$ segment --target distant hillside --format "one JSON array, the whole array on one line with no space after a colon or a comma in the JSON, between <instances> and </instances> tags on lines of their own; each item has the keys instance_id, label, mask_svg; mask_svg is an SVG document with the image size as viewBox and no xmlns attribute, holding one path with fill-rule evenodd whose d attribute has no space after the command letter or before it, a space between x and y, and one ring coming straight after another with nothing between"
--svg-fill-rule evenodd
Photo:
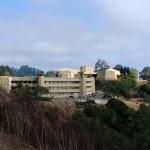
<instances>
[{"instance_id":1,"label":"distant hillside","mask_svg":"<svg viewBox=\"0 0 150 150\"><path fill-rule=\"evenodd\" d=\"M18 77L27 76L35 76L40 72L45 73L39 69L34 68L27 65L24 65L19 68L17 68L6 66L1 65L0 68L0 76L20 76Z\"/></svg>"}]
</instances>

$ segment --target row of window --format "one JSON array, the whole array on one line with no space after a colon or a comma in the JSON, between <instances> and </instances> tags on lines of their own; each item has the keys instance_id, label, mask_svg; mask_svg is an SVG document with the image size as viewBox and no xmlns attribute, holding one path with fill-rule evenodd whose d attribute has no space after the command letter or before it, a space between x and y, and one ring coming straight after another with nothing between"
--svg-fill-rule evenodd
<instances>
[{"instance_id":1,"label":"row of window","mask_svg":"<svg viewBox=\"0 0 150 150\"><path fill-rule=\"evenodd\" d=\"M58 96L62 95L63 96L68 95L66 96L75 95L79 95L79 93L73 93L67 92L65 93L51 93L48 95L53 96Z\"/></svg>"},{"instance_id":2,"label":"row of window","mask_svg":"<svg viewBox=\"0 0 150 150\"><path fill-rule=\"evenodd\" d=\"M87 89L93 88L90 86L86 86Z\"/></svg>"},{"instance_id":3,"label":"row of window","mask_svg":"<svg viewBox=\"0 0 150 150\"><path fill-rule=\"evenodd\" d=\"M81 82L79 81L44 81L45 84L78 84ZM11 81L11 83L20 84L37 84L37 82L35 81ZM86 83L88 84L92 82L88 81Z\"/></svg>"},{"instance_id":4,"label":"row of window","mask_svg":"<svg viewBox=\"0 0 150 150\"><path fill-rule=\"evenodd\" d=\"M90 81L86 81L87 84L90 84L92 82Z\"/></svg>"},{"instance_id":5,"label":"row of window","mask_svg":"<svg viewBox=\"0 0 150 150\"><path fill-rule=\"evenodd\" d=\"M45 84L79 84L81 82L79 81L44 81Z\"/></svg>"},{"instance_id":6,"label":"row of window","mask_svg":"<svg viewBox=\"0 0 150 150\"><path fill-rule=\"evenodd\" d=\"M11 89L14 90L18 88L17 86L11 86ZM31 90L36 90L36 87L31 87L30 86Z\"/></svg>"},{"instance_id":7,"label":"row of window","mask_svg":"<svg viewBox=\"0 0 150 150\"><path fill-rule=\"evenodd\" d=\"M37 84L37 82L35 81L11 81L11 83L20 84Z\"/></svg>"},{"instance_id":8,"label":"row of window","mask_svg":"<svg viewBox=\"0 0 150 150\"><path fill-rule=\"evenodd\" d=\"M49 89L80 89L80 87L49 87Z\"/></svg>"},{"instance_id":9,"label":"row of window","mask_svg":"<svg viewBox=\"0 0 150 150\"><path fill-rule=\"evenodd\" d=\"M44 81L45 84L79 84L81 82L79 81ZM90 84L92 82L90 81L86 81L87 84Z\"/></svg>"}]
</instances>

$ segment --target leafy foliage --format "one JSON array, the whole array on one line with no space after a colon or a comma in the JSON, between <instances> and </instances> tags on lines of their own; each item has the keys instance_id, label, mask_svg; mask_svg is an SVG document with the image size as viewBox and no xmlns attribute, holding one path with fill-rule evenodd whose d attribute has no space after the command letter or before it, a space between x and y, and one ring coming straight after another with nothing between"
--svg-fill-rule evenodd
<instances>
[{"instance_id":1,"label":"leafy foliage","mask_svg":"<svg viewBox=\"0 0 150 150\"><path fill-rule=\"evenodd\" d=\"M2 66L4 65L0 66L0 76L11 76L12 75L12 71L10 67L8 66Z\"/></svg>"},{"instance_id":2,"label":"leafy foliage","mask_svg":"<svg viewBox=\"0 0 150 150\"><path fill-rule=\"evenodd\" d=\"M113 96L123 96L127 98L130 98L134 96L135 94L136 96L136 89L135 91L137 83L136 82L136 78L137 78L134 71L128 67L124 67L120 65L115 65L117 66L113 69L115 69L119 70L121 73L120 78L119 76L119 80L115 81L96 81L96 88L99 89L100 89Z\"/></svg>"},{"instance_id":3,"label":"leafy foliage","mask_svg":"<svg viewBox=\"0 0 150 150\"><path fill-rule=\"evenodd\" d=\"M83 107L78 107L78 110L74 112L73 116L73 120L75 121L79 128L82 133L81 136L85 136L85 134L87 138L88 136L95 137L95 142L97 149L116 149L123 150L121 149L128 150L148 150L150 145L150 118L149 120L150 112L150 107L147 107L143 105L142 104L140 108L137 112L130 108L120 101L116 99L111 99L106 106L106 107L99 106L95 104L85 102L85 105L81 104L82 106ZM101 147L101 141L103 141L104 147ZM108 139L109 143L106 143Z\"/></svg>"},{"instance_id":4,"label":"leafy foliage","mask_svg":"<svg viewBox=\"0 0 150 150\"><path fill-rule=\"evenodd\" d=\"M44 76L44 71L40 70L37 70L36 72L36 76Z\"/></svg>"},{"instance_id":5,"label":"leafy foliage","mask_svg":"<svg viewBox=\"0 0 150 150\"><path fill-rule=\"evenodd\" d=\"M128 75L130 72L130 68L126 66L124 66L117 64L119 65L117 65L113 68L119 71L120 71L121 74Z\"/></svg>"},{"instance_id":6,"label":"leafy foliage","mask_svg":"<svg viewBox=\"0 0 150 150\"><path fill-rule=\"evenodd\" d=\"M27 76L39 76L44 75L44 72L38 69L30 67L27 65L23 65L25 66L21 66L18 70L17 68L12 68L12 75L15 76L20 76L18 77Z\"/></svg>"},{"instance_id":7,"label":"leafy foliage","mask_svg":"<svg viewBox=\"0 0 150 150\"><path fill-rule=\"evenodd\" d=\"M150 82L148 82L148 83L143 85L139 87L138 86L138 90L139 96L145 98L145 100L146 100L150 101Z\"/></svg>"},{"instance_id":8,"label":"leafy foliage","mask_svg":"<svg viewBox=\"0 0 150 150\"><path fill-rule=\"evenodd\" d=\"M22 142L22 143L29 144L38 149L50 150L51 149L55 150L59 149L74 150L148 150L150 145L150 107L142 105L138 111L133 110L120 101L116 99L110 99L106 106L102 106L98 105L93 101L89 100L85 102L78 102L74 109L70 111L70 106L66 107L57 107L53 105L43 105L40 103L33 101L21 101L29 98L27 96L23 97L18 97L12 101L5 103L0 105L0 130L16 138ZM3 136L2 132L0 136ZM9 99L11 99L9 94Z\"/></svg>"},{"instance_id":9,"label":"leafy foliage","mask_svg":"<svg viewBox=\"0 0 150 150\"><path fill-rule=\"evenodd\" d=\"M61 72L57 71L49 71L47 72L46 72L45 76L48 77L52 77L56 78L57 77L61 77L62 76Z\"/></svg>"},{"instance_id":10,"label":"leafy foliage","mask_svg":"<svg viewBox=\"0 0 150 150\"><path fill-rule=\"evenodd\" d=\"M95 72L97 72L97 73L104 69L108 69L109 67L108 63L104 60L100 59L98 59L95 65Z\"/></svg>"},{"instance_id":11,"label":"leafy foliage","mask_svg":"<svg viewBox=\"0 0 150 150\"><path fill-rule=\"evenodd\" d=\"M29 86L19 86L21 87L17 87L17 88L12 90L11 93L19 98L25 99L28 100L32 100L33 97L37 97L36 90L35 88L34 90Z\"/></svg>"},{"instance_id":12,"label":"leafy foliage","mask_svg":"<svg viewBox=\"0 0 150 150\"><path fill-rule=\"evenodd\" d=\"M140 78L144 80L149 80L150 78L150 67L145 67L140 73Z\"/></svg>"},{"instance_id":13,"label":"leafy foliage","mask_svg":"<svg viewBox=\"0 0 150 150\"><path fill-rule=\"evenodd\" d=\"M36 87L33 89L29 86L20 86L16 88L11 91L11 92L13 95L19 97L17 98L22 98L22 100L31 100L29 101L34 100L44 100L45 99L41 97L43 95L48 94L49 90L47 88L43 87ZM46 99L45 100L49 100L49 98L45 98Z\"/></svg>"}]
</instances>

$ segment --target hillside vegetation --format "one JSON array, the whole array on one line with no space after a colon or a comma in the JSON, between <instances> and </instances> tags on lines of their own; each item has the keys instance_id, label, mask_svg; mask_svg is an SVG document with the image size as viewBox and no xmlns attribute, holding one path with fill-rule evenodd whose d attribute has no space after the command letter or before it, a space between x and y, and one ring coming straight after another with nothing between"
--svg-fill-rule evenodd
<instances>
[{"instance_id":1,"label":"hillside vegetation","mask_svg":"<svg viewBox=\"0 0 150 150\"><path fill-rule=\"evenodd\" d=\"M142 105L138 111L135 111L116 99L110 99L108 103L105 107L97 105L94 101L89 101L82 103L78 102L74 105L70 106L70 103L60 104L64 106L63 107L52 104L49 102L44 103L28 97L24 98L9 95L2 91L0 91L0 147L1 149L5 147L6 150L13 150L13 147L19 147L19 150L25 149L48 150L148 150L150 146L150 107Z\"/></svg>"}]
</instances>

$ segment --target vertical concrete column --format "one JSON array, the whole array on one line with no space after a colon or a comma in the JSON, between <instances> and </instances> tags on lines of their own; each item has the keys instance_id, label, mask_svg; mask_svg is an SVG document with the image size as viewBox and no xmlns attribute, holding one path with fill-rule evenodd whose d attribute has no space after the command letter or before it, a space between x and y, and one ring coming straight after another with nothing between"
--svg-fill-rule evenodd
<instances>
[{"instance_id":1,"label":"vertical concrete column","mask_svg":"<svg viewBox=\"0 0 150 150\"><path fill-rule=\"evenodd\" d=\"M84 75L81 77L80 86L80 96L83 97L87 97L86 84L86 77Z\"/></svg>"},{"instance_id":2,"label":"vertical concrete column","mask_svg":"<svg viewBox=\"0 0 150 150\"><path fill-rule=\"evenodd\" d=\"M91 82L92 86L91 84L92 88L92 93L95 93L95 78L93 77L91 78Z\"/></svg>"},{"instance_id":3,"label":"vertical concrete column","mask_svg":"<svg viewBox=\"0 0 150 150\"><path fill-rule=\"evenodd\" d=\"M37 78L38 82L38 86L37 89L38 87L37 94L40 98L41 96L42 98L42 95L40 91L39 90L40 87L44 87L44 76L38 76L38 80Z\"/></svg>"},{"instance_id":4,"label":"vertical concrete column","mask_svg":"<svg viewBox=\"0 0 150 150\"><path fill-rule=\"evenodd\" d=\"M8 88L8 92L10 92L12 88L11 87L11 80L12 80L10 76L8 80L9 80L8 83L9 81Z\"/></svg>"},{"instance_id":5,"label":"vertical concrete column","mask_svg":"<svg viewBox=\"0 0 150 150\"><path fill-rule=\"evenodd\" d=\"M38 86L40 87L44 87L44 76L39 76L38 79Z\"/></svg>"}]
</instances>

